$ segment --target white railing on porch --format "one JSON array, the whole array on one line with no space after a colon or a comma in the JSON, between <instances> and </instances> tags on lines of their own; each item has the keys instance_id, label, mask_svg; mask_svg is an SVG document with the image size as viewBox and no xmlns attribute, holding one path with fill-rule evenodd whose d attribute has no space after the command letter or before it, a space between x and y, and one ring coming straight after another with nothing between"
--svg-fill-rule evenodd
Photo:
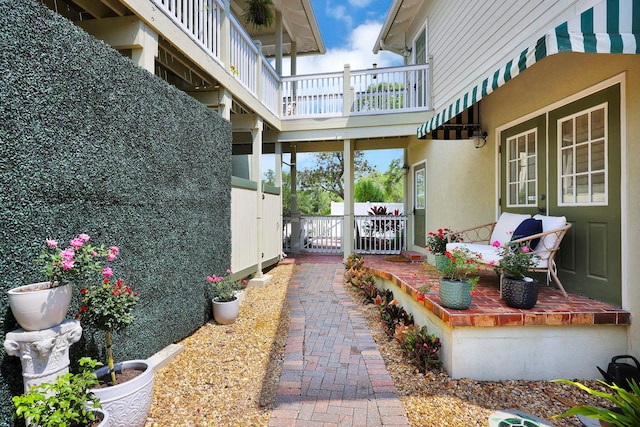
<instances>
[{"instance_id":1,"label":"white railing on porch","mask_svg":"<svg viewBox=\"0 0 640 427\"><path fill-rule=\"evenodd\" d=\"M150 0L161 10L185 33L211 57L224 66L244 88L252 94L271 112L283 119L326 117L422 111L430 109L429 96L429 64L361 70L351 70L348 66L341 72L279 78L270 61L266 59L236 18L229 12L230 34L221 33L221 14L225 3L219 0ZM225 64L221 56L223 42L229 49L229 63Z\"/></svg>"},{"instance_id":2,"label":"white railing on porch","mask_svg":"<svg viewBox=\"0 0 640 427\"><path fill-rule=\"evenodd\" d=\"M354 217L355 232L354 241L354 252L369 254L397 254L407 248L406 234L407 216L401 215L378 216L366 215ZM283 218L282 239L284 252L292 252L292 238L298 238L300 243L299 247L305 252L334 253L342 253L343 243L343 216L300 216L300 236L292 236L291 218L287 217Z\"/></svg>"},{"instance_id":3,"label":"white railing on porch","mask_svg":"<svg viewBox=\"0 0 640 427\"><path fill-rule=\"evenodd\" d=\"M152 0L153 3L161 10L195 42L200 46L213 58L219 61L220 55L220 13L223 8L223 4L218 0Z\"/></svg>"},{"instance_id":4,"label":"white railing on porch","mask_svg":"<svg viewBox=\"0 0 640 427\"><path fill-rule=\"evenodd\" d=\"M301 249L308 252L337 253L342 253L343 217L335 216L305 216L300 219L301 231Z\"/></svg>"},{"instance_id":5,"label":"white railing on porch","mask_svg":"<svg viewBox=\"0 0 640 427\"><path fill-rule=\"evenodd\" d=\"M406 231L407 217L402 215L376 216L372 215L354 216L355 227L354 252L358 253L375 254L397 254L406 249Z\"/></svg>"}]
</instances>

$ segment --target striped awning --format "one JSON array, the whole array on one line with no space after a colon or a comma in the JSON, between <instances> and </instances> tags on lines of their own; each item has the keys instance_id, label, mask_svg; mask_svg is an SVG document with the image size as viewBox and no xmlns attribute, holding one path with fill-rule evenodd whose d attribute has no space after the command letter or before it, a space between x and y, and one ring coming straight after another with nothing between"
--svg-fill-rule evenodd
<instances>
[{"instance_id":1,"label":"striped awning","mask_svg":"<svg viewBox=\"0 0 640 427\"><path fill-rule=\"evenodd\" d=\"M485 78L470 90L417 129L417 137L422 140L435 129L444 124L500 87L534 64L548 56L562 52L633 54L640 54L640 0L605 0L572 19L556 27L537 40L536 45L526 49L499 69Z\"/></svg>"}]
</instances>

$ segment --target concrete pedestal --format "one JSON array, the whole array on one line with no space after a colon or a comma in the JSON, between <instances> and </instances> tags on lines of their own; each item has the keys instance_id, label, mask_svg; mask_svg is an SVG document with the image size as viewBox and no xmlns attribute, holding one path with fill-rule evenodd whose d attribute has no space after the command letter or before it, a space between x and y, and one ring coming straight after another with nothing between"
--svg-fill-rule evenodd
<instances>
[{"instance_id":1,"label":"concrete pedestal","mask_svg":"<svg viewBox=\"0 0 640 427\"><path fill-rule=\"evenodd\" d=\"M47 382L53 382L60 376L69 372L69 346L78 341L82 334L82 328L79 321L73 320L67 320L52 328L36 331L27 331L20 329L7 333L4 345L7 354L21 358L24 389L26 393L32 386Z\"/></svg>"}]
</instances>

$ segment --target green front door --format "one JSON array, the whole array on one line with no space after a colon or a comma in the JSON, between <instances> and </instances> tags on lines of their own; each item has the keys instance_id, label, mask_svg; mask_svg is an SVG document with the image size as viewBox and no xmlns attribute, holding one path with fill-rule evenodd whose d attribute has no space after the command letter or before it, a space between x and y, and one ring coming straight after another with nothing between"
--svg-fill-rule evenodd
<instances>
[{"instance_id":1,"label":"green front door","mask_svg":"<svg viewBox=\"0 0 640 427\"><path fill-rule=\"evenodd\" d=\"M619 86L614 86L517 125L501 133L501 176L500 203L501 211L558 216L565 216L572 226L563 240L556 258L560 280L567 291L619 305L621 304L621 278L620 121L620 103Z\"/></svg>"},{"instance_id":2,"label":"green front door","mask_svg":"<svg viewBox=\"0 0 640 427\"><path fill-rule=\"evenodd\" d=\"M549 164L549 212L554 215L564 215L572 224L572 228L564 240L557 260L560 278L567 290L621 306L621 202L620 187L621 183L620 94L620 87L616 85L550 112L549 117L549 151L551 160Z\"/></svg>"},{"instance_id":3,"label":"green front door","mask_svg":"<svg viewBox=\"0 0 640 427\"><path fill-rule=\"evenodd\" d=\"M414 236L413 241L415 246L425 247L426 241L426 170L425 163L421 163L421 164L414 166L413 179L413 215L414 219L413 224Z\"/></svg>"}]
</instances>

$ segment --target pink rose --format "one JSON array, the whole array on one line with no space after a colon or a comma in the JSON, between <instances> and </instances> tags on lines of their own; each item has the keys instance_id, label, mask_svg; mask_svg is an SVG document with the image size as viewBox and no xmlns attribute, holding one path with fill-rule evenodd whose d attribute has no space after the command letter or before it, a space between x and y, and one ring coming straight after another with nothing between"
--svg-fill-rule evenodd
<instances>
[{"instance_id":1,"label":"pink rose","mask_svg":"<svg viewBox=\"0 0 640 427\"><path fill-rule=\"evenodd\" d=\"M96 257L98 256L97 252L93 251L92 250L91 255L92 257Z\"/></svg>"},{"instance_id":2,"label":"pink rose","mask_svg":"<svg viewBox=\"0 0 640 427\"><path fill-rule=\"evenodd\" d=\"M523 246L522 249L523 252L528 253L530 250L531 249L527 246Z\"/></svg>"},{"instance_id":3,"label":"pink rose","mask_svg":"<svg viewBox=\"0 0 640 427\"><path fill-rule=\"evenodd\" d=\"M106 278L110 278L113 274L113 272L111 268L109 267L104 267L103 270L103 276Z\"/></svg>"},{"instance_id":4,"label":"pink rose","mask_svg":"<svg viewBox=\"0 0 640 427\"><path fill-rule=\"evenodd\" d=\"M211 276L207 276L206 279L209 283L212 283L214 280L215 279Z\"/></svg>"},{"instance_id":5,"label":"pink rose","mask_svg":"<svg viewBox=\"0 0 640 427\"><path fill-rule=\"evenodd\" d=\"M119 248L116 246L111 246L109 250L109 251L113 253L117 256L119 253Z\"/></svg>"},{"instance_id":6,"label":"pink rose","mask_svg":"<svg viewBox=\"0 0 640 427\"><path fill-rule=\"evenodd\" d=\"M55 240L51 239L47 239L46 241L46 245L51 248L57 248L58 244L59 243Z\"/></svg>"},{"instance_id":7,"label":"pink rose","mask_svg":"<svg viewBox=\"0 0 640 427\"><path fill-rule=\"evenodd\" d=\"M116 259L116 255L114 254L115 253L109 252L107 256L107 260L111 262L115 260Z\"/></svg>"},{"instance_id":8,"label":"pink rose","mask_svg":"<svg viewBox=\"0 0 640 427\"><path fill-rule=\"evenodd\" d=\"M70 248L69 248L62 251L61 250L60 256L61 256L63 260L72 261L75 254L74 250Z\"/></svg>"},{"instance_id":9,"label":"pink rose","mask_svg":"<svg viewBox=\"0 0 640 427\"><path fill-rule=\"evenodd\" d=\"M74 267L74 263L73 259L63 259L61 263L63 270L70 270Z\"/></svg>"},{"instance_id":10,"label":"pink rose","mask_svg":"<svg viewBox=\"0 0 640 427\"><path fill-rule=\"evenodd\" d=\"M496 248L501 246L500 242L496 240L496 242L495 240L492 244L492 246L496 247Z\"/></svg>"},{"instance_id":11,"label":"pink rose","mask_svg":"<svg viewBox=\"0 0 640 427\"><path fill-rule=\"evenodd\" d=\"M85 242L89 241L90 237L89 235L83 233L78 236L79 240L80 239L84 242Z\"/></svg>"},{"instance_id":12,"label":"pink rose","mask_svg":"<svg viewBox=\"0 0 640 427\"><path fill-rule=\"evenodd\" d=\"M78 249L82 247L84 243L84 241L80 238L75 238L71 240L70 245L75 248Z\"/></svg>"}]
</instances>

